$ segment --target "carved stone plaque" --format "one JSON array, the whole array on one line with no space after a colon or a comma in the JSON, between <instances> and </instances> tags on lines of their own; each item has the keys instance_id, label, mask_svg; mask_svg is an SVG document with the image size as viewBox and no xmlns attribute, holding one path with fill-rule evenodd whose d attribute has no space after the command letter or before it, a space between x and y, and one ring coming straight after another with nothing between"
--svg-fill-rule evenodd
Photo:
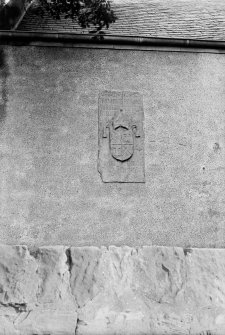
<instances>
[{"instance_id":1,"label":"carved stone plaque","mask_svg":"<svg viewBox=\"0 0 225 335\"><path fill-rule=\"evenodd\" d=\"M142 96L138 92L116 91L103 91L99 97L99 146L98 169L104 182L108 182L141 183L145 182L144 163L144 140L143 123L144 117Z\"/></svg>"}]
</instances>

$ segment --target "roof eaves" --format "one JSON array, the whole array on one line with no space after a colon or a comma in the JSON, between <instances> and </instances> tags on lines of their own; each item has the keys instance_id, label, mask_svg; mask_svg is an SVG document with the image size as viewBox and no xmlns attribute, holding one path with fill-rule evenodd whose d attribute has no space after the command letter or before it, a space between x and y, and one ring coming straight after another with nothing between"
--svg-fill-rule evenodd
<instances>
[{"instance_id":1,"label":"roof eaves","mask_svg":"<svg viewBox=\"0 0 225 335\"><path fill-rule=\"evenodd\" d=\"M101 45L105 44L147 46L173 47L186 48L193 48L216 49L225 49L225 41L205 40L190 39L170 38L164 38L142 37L138 36L104 35L83 34L67 33L46 32L42 32L12 31L0 31L0 44L18 44L16 43L28 45L34 42L48 42L49 44L54 43L70 43L74 44L81 43Z\"/></svg>"}]
</instances>

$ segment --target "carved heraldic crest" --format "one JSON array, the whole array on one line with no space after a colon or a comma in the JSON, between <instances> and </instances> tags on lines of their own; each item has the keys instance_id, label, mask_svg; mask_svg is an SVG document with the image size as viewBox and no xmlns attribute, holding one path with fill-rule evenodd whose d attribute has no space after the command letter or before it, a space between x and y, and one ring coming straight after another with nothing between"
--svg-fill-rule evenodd
<instances>
[{"instance_id":1,"label":"carved heraldic crest","mask_svg":"<svg viewBox=\"0 0 225 335\"><path fill-rule=\"evenodd\" d=\"M120 113L116 115L108 122L103 131L103 138L109 137L109 144L110 150L112 157L119 161L123 162L129 160L132 156L134 152L134 138L139 136L137 133L137 126L131 123L129 119L121 108ZM108 134L106 133L108 129Z\"/></svg>"}]
</instances>

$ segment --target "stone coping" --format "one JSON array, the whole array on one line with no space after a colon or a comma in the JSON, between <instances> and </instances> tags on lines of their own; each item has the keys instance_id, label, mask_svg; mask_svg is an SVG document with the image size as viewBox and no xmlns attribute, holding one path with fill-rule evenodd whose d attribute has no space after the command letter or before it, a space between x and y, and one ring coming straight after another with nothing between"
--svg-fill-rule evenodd
<instances>
[{"instance_id":1,"label":"stone coping","mask_svg":"<svg viewBox=\"0 0 225 335\"><path fill-rule=\"evenodd\" d=\"M0 245L0 335L108 335L115 334L119 335L168 334L210 335L225 334L225 249L211 249L147 246L136 248L126 247L79 247L51 246L36 248L29 248L23 245L19 246Z\"/></svg>"}]
</instances>

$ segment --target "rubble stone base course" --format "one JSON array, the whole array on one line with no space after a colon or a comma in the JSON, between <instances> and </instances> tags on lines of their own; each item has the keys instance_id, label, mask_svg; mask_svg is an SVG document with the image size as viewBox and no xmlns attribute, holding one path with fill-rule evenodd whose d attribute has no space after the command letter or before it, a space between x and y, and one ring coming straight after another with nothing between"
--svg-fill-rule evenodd
<instances>
[{"instance_id":1,"label":"rubble stone base course","mask_svg":"<svg viewBox=\"0 0 225 335\"><path fill-rule=\"evenodd\" d=\"M121 247L82 247L78 248L61 246L34 248L29 248L25 246L12 246L0 245L0 335L117 335L138 335L148 334L161 335L166 334L225 335L225 249L185 249L178 247L143 247L139 248Z\"/></svg>"}]
</instances>

